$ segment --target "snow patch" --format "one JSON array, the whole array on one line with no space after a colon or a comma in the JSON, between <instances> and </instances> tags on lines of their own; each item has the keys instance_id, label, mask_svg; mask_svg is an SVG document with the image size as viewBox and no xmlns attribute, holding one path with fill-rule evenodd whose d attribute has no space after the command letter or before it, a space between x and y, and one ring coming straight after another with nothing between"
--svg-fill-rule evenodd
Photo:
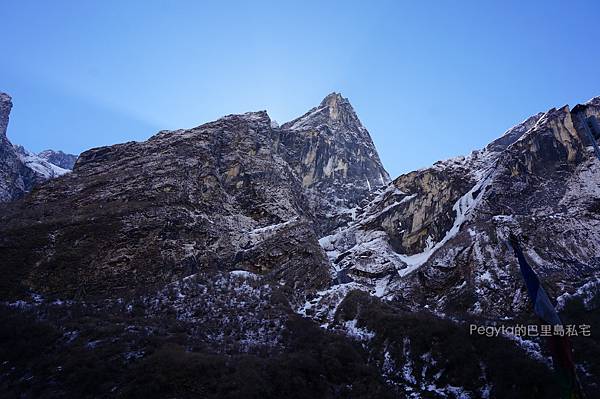
<instances>
[{"instance_id":1,"label":"snow patch","mask_svg":"<svg viewBox=\"0 0 600 399\"><path fill-rule=\"evenodd\" d=\"M244 279L257 279L260 277L256 274L245 270L234 270L230 272L230 275L236 277Z\"/></svg>"},{"instance_id":2,"label":"snow patch","mask_svg":"<svg viewBox=\"0 0 600 399\"><path fill-rule=\"evenodd\" d=\"M559 311L563 309L566 305L566 303L576 298L581 298L585 307L588 308L592 301L600 292L600 279L594 279L589 281L580 287L572 294L568 293L564 293L560 295L557 299L557 303L556 308Z\"/></svg>"},{"instance_id":3,"label":"snow patch","mask_svg":"<svg viewBox=\"0 0 600 399\"><path fill-rule=\"evenodd\" d=\"M375 335L375 333L368 330L364 328L357 327L357 320L353 319L345 322L343 326L347 334L348 335L353 338L360 341L370 341Z\"/></svg>"}]
</instances>

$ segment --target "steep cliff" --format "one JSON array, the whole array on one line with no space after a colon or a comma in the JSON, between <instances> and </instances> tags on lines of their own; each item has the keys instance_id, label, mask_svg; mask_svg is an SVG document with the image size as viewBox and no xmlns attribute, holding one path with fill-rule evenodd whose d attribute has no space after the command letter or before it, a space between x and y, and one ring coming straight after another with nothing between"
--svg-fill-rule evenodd
<instances>
[{"instance_id":1,"label":"steep cliff","mask_svg":"<svg viewBox=\"0 0 600 399\"><path fill-rule=\"evenodd\" d=\"M24 166L6 135L9 120L9 116L12 106L11 97L4 93L0 93L0 202L5 202L21 196L26 190L28 183L32 176Z\"/></svg>"},{"instance_id":2,"label":"steep cliff","mask_svg":"<svg viewBox=\"0 0 600 399\"><path fill-rule=\"evenodd\" d=\"M348 226L319 240L330 261L335 283L305 303L298 311L313 318L332 331L340 330L368 344L371 356L378 359L382 372L399 391L408 395L416 391L442 397L480 397L529 396L524 391L509 393L505 384L491 381L499 361L487 359L496 344L489 341L466 357L463 367L477 359L482 367L473 377L479 381L470 387L463 382L459 390L429 371L444 369L443 375L452 379L445 347L436 348L437 339L449 345L449 338L441 338L428 331L411 332L413 320L402 311L421 315L421 322L435 329L431 316L447 318L467 329L466 323L500 325L537 324L517 262L506 241L511 232L521 237L526 256L566 322L598 326L597 311L600 307L600 161L595 155L582 123L592 126L600 111L600 97L571 109L567 106L535 115L511 129L484 149L470 155L436 163L432 167L402 175L378 192ZM575 357L588 393L595 392L600 372L595 356L596 338L573 338ZM504 336L515 341L515 349L502 349L516 355L521 349L539 365L549 368L547 342L537 337ZM471 337L463 346L477 345L477 340ZM538 383L544 379L539 375L529 380ZM443 334L451 334L452 327L446 326ZM356 290L368 293L366 297L357 295ZM592 129L597 139L600 131Z\"/></svg>"}]
</instances>

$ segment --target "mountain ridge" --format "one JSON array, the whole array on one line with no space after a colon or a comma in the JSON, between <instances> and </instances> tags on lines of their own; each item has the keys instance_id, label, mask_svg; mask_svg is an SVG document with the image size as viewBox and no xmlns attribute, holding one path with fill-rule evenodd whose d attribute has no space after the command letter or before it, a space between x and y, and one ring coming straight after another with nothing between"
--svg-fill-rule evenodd
<instances>
[{"instance_id":1,"label":"mountain ridge","mask_svg":"<svg viewBox=\"0 0 600 399\"><path fill-rule=\"evenodd\" d=\"M600 162L595 158L579 121L600 117L600 101L594 99L582 106L554 108L526 119L480 150L389 179L368 133L347 100L335 92L302 116L277 127L265 111L229 115L193 128L159 132L147 140L91 149L81 154L71 173L43 183L24 198L0 206L0 255L3 259L0 295L13 319L22 311L50 329L68 325L76 339L59 342L52 361L61 362L65 353L119 354L124 361L111 361L119 371L92 390L101 395L123 375L133 374L115 389L122 394L139 388L139 366L187 372L192 354L211 354L211 365L223 362L244 374L245 355L264 360L261 367L251 367L260 386L273 387L272 369L290 371L283 385L301 378L301 386L317 397L533 397L552 397L556 389L541 340L529 337L475 337L468 334L468 323L535 323L517 263L504 242L509 231L521 236L525 253L566 321L600 325L596 312L600 305ZM584 371L581 378L588 387L599 386L600 367L594 337L573 340L574 355ZM72 388L53 371L39 373L32 385L43 391L48 378ZM15 358L8 379L17 381L29 371ZM98 338L87 318L99 321L111 332ZM205 388L216 381L190 382L191 390ZM163 340L175 341L178 349L174 354ZM219 367L216 380L231 372ZM179 367L170 367L172 359L183 359ZM167 392L188 389L177 385ZM221 391L213 397L229 397Z\"/></svg>"}]
</instances>

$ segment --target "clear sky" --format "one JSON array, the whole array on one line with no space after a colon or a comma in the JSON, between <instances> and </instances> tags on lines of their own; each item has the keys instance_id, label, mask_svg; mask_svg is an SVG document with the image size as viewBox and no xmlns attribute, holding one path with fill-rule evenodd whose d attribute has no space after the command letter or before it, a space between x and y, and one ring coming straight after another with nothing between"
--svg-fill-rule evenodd
<instances>
[{"instance_id":1,"label":"clear sky","mask_svg":"<svg viewBox=\"0 0 600 399\"><path fill-rule=\"evenodd\" d=\"M206 2L198 1L5 1L0 2L0 89L12 95L14 106L8 133L11 140L36 152L50 147L76 153L92 147L148 138L158 130L192 127L227 114L265 109L280 123L301 115L330 92L337 91L348 97L373 138L386 167L392 176L479 148L531 114L568 103L574 105L600 94L600 1L283 1Z\"/></svg>"}]
</instances>

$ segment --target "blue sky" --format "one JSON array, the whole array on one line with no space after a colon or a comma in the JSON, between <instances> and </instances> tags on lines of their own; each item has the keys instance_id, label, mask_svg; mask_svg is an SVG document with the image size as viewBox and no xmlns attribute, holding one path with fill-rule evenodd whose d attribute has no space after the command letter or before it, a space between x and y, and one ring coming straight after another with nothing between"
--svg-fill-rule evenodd
<instances>
[{"instance_id":1,"label":"blue sky","mask_svg":"<svg viewBox=\"0 0 600 399\"><path fill-rule=\"evenodd\" d=\"M325 95L336 90L350 99L363 123L370 130L385 166L392 176L479 148L531 114L568 103L573 105L600 94L600 38L597 30L600 1L433 1L429 2L375 1L370 2L334 1L212 2L188 1L97 1L93 2L5 1L0 7L2 18L0 26L0 89L12 95L14 106L8 133L11 140L34 151L52 148L77 153L92 147L148 138L158 130L192 127L227 114L265 109L279 122L290 120L318 104Z\"/></svg>"}]
</instances>

